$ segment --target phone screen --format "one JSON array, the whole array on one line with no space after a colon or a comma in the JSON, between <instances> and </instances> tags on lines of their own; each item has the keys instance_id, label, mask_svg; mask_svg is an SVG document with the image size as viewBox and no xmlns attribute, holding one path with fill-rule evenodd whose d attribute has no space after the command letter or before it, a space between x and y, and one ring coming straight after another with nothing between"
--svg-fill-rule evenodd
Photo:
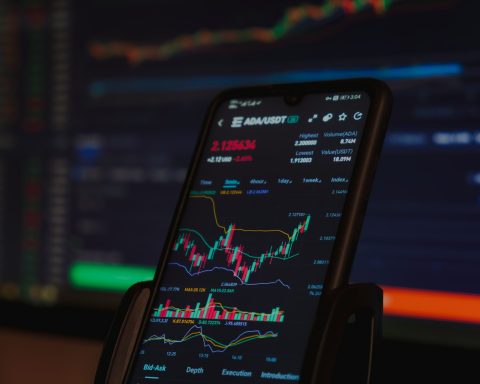
<instances>
[{"instance_id":1,"label":"phone screen","mask_svg":"<svg viewBox=\"0 0 480 384\"><path fill-rule=\"evenodd\" d=\"M227 383L298 382L307 344L310 336L344 205L355 160L370 104L369 94L360 91L334 93L305 94L294 106L281 96L228 99L218 105L214 113L175 233L166 256L166 265L147 326L144 330L130 376L129 383Z\"/></svg>"}]
</instances>

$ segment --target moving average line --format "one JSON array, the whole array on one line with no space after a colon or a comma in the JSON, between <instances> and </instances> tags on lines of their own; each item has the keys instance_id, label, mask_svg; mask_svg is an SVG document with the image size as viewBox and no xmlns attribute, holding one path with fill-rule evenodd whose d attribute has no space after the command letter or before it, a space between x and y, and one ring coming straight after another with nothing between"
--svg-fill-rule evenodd
<instances>
[{"instance_id":1,"label":"moving average line","mask_svg":"<svg viewBox=\"0 0 480 384\"><path fill-rule=\"evenodd\" d=\"M153 335L144 340L143 344L160 341L162 343L171 345L185 342L198 337L202 338L204 347L209 348L212 353L220 352L224 352L228 349L254 340L263 339L274 338L278 337L278 333L268 331L262 334L259 330L252 330L243 332L234 339L227 343L223 343L203 333L203 328L200 326L192 326L182 338L178 339L173 339L169 338L164 334L160 336Z\"/></svg>"},{"instance_id":2,"label":"moving average line","mask_svg":"<svg viewBox=\"0 0 480 384\"><path fill-rule=\"evenodd\" d=\"M292 249L299 238L308 230L311 216L306 214L306 219L293 228L291 235L283 230L277 229L261 230L263 229L247 229L237 228L234 223L230 224L228 228L220 224L218 219L214 200L206 196L197 196L206 199L211 202L213 209L213 213L216 225L222 230L223 234L214 241L213 246L209 244L202 234L197 230L190 228L180 228L178 232L177 237L172 247L172 251L183 253L190 263L189 272L195 269L198 271L205 269L208 262L214 262L216 255L222 253L225 258L228 268L233 268L233 274L241 279L243 282L248 283L251 276L257 272L266 264L272 264L273 260L287 261L299 256L299 253L292 253ZM245 244L232 245L234 236L237 231L242 232L279 232L289 240L280 242L278 246L267 245L262 253L257 256L251 254L244 251ZM204 251L199 249L196 240L191 238L192 234L198 237L208 249Z\"/></svg>"},{"instance_id":3,"label":"moving average line","mask_svg":"<svg viewBox=\"0 0 480 384\"><path fill-rule=\"evenodd\" d=\"M204 273L208 273L213 272L217 270L228 271L226 272L232 273L233 277L239 281L241 285L251 286L272 285L279 284L288 289L291 289L290 285L286 284L280 279L273 281L269 282L249 283L243 281L239 276L235 275L234 270L229 268L221 267L214 267L210 269L206 270L201 270L197 272L190 272L188 268L180 263L173 262L168 264L174 266L181 268L191 277L199 276Z\"/></svg>"},{"instance_id":4,"label":"moving average line","mask_svg":"<svg viewBox=\"0 0 480 384\"><path fill-rule=\"evenodd\" d=\"M182 227L177 231L182 232L189 232L193 233L198 236L205 246L210 249L215 249L219 251L226 251L233 252L235 248L229 247L215 247L209 244L201 233L196 230L186 227ZM299 256L299 252L294 254L289 254L281 257L279 256L272 256L273 259L278 259L283 261L292 259ZM252 259L259 259L263 256L256 256L239 249L238 253ZM237 229L235 227L235 232ZM291 235L290 238L291 240Z\"/></svg>"},{"instance_id":5,"label":"moving average line","mask_svg":"<svg viewBox=\"0 0 480 384\"><path fill-rule=\"evenodd\" d=\"M218 219L215 202L213 198L209 196L203 195L191 195L190 198L200 198L209 200L211 202L215 221L217 227L223 230L225 235L228 231L227 227L220 224ZM235 227L235 231L240 232L257 232L270 233L275 232L280 233L287 237L290 241L292 236L287 232L280 229L244 229Z\"/></svg>"}]
</instances>

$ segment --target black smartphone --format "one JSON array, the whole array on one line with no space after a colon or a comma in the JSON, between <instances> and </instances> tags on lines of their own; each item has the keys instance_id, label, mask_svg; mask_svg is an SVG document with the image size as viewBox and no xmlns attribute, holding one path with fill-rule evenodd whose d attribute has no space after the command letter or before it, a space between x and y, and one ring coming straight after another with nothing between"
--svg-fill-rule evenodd
<instances>
[{"instance_id":1,"label":"black smartphone","mask_svg":"<svg viewBox=\"0 0 480 384\"><path fill-rule=\"evenodd\" d=\"M215 99L208 113L155 278L154 289L128 369L126 383L302 383L314 383L312 352L318 342L315 327L318 322L319 300L322 293L347 284L364 213L390 110L391 96L386 84L370 79L244 88L226 91Z\"/></svg>"}]
</instances>

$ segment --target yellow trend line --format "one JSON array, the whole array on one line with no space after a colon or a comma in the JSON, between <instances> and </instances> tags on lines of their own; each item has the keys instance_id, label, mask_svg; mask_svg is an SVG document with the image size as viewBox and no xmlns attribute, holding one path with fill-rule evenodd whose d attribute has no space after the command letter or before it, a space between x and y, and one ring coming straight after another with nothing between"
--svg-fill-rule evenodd
<instances>
[{"instance_id":1,"label":"yellow trend line","mask_svg":"<svg viewBox=\"0 0 480 384\"><path fill-rule=\"evenodd\" d=\"M203 333L203 331L196 331L187 334L182 338L177 340L168 338L164 335L161 336L153 335L148 338L144 340L144 344L146 343L163 340L165 342L170 344L173 343L179 343L187 341L197 336L201 337L209 344L222 350L225 350L231 347L242 344L250 340L259 339L273 338L279 335L274 333L260 334L255 334L242 337L237 340L232 341L227 344L224 344Z\"/></svg>"},{"instance_id":2,"label":"yellow trend line","mask_svg":"<svg viewBox=\"0 0 480 384\"><path fill-rule=\"evenodd\" d=\"M201 198L209 200L212 204L213 211L215 222L217 227L223 230L224 234L228 233L227 232L227 228L219 223L219 222L216 209L216 205L214 199L209 196L203 195L192 195L194 196L190 196L190 198ZM280 229L247 229L239 228L235 227L235 231L246 232L256 232L269 233L273 232L280 233L287 237L289 241L291 239L291 235L290 235L286 232Z\"/></svg>"}]
</instances>

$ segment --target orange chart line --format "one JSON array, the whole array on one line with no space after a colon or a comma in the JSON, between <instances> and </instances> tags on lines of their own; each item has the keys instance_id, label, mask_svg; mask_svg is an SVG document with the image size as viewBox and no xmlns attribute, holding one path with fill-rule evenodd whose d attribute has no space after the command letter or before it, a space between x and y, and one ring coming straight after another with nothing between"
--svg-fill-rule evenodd
<instances>
[{"instance_id":1,"label":"orange chart line","mask_svg":"<svg viewBox=\"0 0 480 384\"><path fill-rule=\"evenodd\" d=\"M211 202L212 206L213 213L216 225L219 228L226 234L228 230L227 227L220 224L218 219L215 202L213 198L209 196L201 195L194 195L189 198L200 198L209 200ZM291 239L291 235L284 231L280 229L249 229L235 228L235 232L256 232L271 233L273 232L280 233L285 236L290 240Z\"/></svg>"},{"instance_id":2,"label":"orange chart line","mask_svg":"<svg viewBox=\"0 0 480 384\"><path fill-rule=\"evenodd\" d=\"M329 19L337 11L343 11L345 15L358 13L370 6L379 14L385 13L395 0L327 0L322 5L304 4L286 9L282 17L270 27L252 27L241 29L234 29L214 30L202 29L190 34L181 35L163 43L155 44L138 44L126 41L120 41L102 42L96 41L89 44L88 49L89 53L94 59L103 60L114 58L123 58L132 64L139 64L145 61L162 61L186 51L190 51L201 47L214 46L225 44L254 42L271 43L282 39L294 28L304 22L309 20L318 22Z\"/></svg>"},{"instance_id":3,"label":"orange chart line","mask_svg":"<svg viewBox=\"0 0 480 384\"><path fill-rule=\"evenodd\" d=\"M384 314L393 316L408 317L436 320L459 322L480 324L480 294L475 294L457 293L449 292L402 288L387 286L382 286L384 293Z\"/></svg>"}]
</instances>

